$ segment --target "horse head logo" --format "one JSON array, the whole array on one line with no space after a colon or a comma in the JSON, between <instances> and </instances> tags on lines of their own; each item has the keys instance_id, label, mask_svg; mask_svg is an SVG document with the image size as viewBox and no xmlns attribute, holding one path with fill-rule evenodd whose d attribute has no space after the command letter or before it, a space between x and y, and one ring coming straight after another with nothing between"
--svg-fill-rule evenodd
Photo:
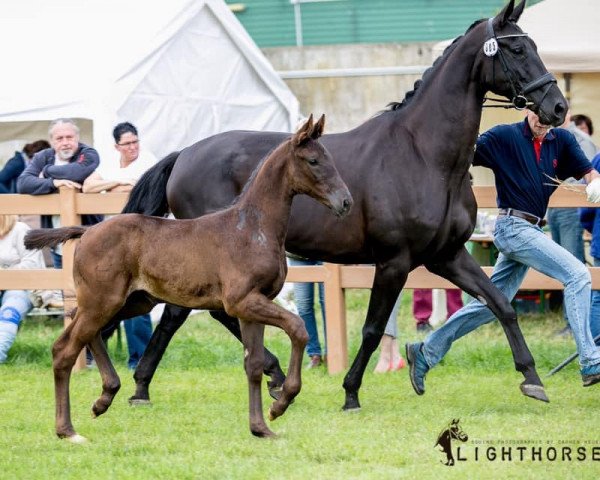
<instances>
[{"instance_id":1,"label":"horse head logo","mask_svg":"<svg viewBox=\"0 0 600 480\"><path fill-rule=\"evenodd\" d=\"M446 461L444 464L448 466L453 466L455 463L454 457L452 451L452 439L455 439L465 443L468 439L468 436L459 425L459 419L453 419L439 435L436 443L434 447L439 445L442 451L446 456Z\"/></svg>"}]
</instances>

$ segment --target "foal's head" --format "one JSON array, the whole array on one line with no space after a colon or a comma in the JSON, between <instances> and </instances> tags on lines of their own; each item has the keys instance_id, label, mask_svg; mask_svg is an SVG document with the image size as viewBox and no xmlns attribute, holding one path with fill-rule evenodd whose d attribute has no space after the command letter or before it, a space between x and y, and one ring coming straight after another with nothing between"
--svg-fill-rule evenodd
<instances>
[{"instance_id":1,"label":"foal's head","mask_svg":"<svg viewBox=\"0 0 600 480\"><path fill-rule=\"evenodd\" d=\"M556 83L556 79L548 72L537 52L537 47L531 38L519 28L516 24L522 13L525 5L525 0L515 7L514 0L511 0L495 18L480 23L472 32L484 41L477 42L482 44L474 67L480 71L483 85L486 89L510 99L516 108L521 109L528 108L536 113L544 124L557 126L563 123L567 108L567 103Z\"/></svg>"},{"instance_id":2,"label":"foal's head","mask_svg":"<svg viewBox=\"0 0 600 480\"><path fill-rule=\"evenodd\" d=\"M288 170L289 180L294 192L306 194L314 198L326 206L332 209L337 216L345 216L349 211L354 201L346 185L339 175L331 156L324 146L318 140L323 132L325 119L324 115L314 124L312 113L309 118L293 136L290 140L290 146L292 158Z\"/></svg>"}]
</instances>

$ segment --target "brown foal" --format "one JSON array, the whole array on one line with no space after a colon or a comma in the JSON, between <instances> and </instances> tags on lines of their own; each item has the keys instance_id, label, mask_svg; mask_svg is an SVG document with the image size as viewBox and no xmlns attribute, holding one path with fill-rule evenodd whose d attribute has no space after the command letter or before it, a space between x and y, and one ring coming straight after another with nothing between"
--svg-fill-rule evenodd
<instances>
[{"instance_id":1,"label":"brown foal","mask_svg":"<svg viewBox=\"0 0 600 480\"><path fill-rule=\"evenodd\" d=\"M292 349L288 372L280 397L269 408L270 421L282 415L301 388L301 360L308 336L301 318L272 302L284 283L287 271L284 244L293 196L304 192L342 216L348 213L352 204L352 197L327 151L319 141L324 125L324 115L315 124L311 116L308 121L290 138L277 147L256 169L237 201L229 208L192 220L174 220L131 214L117 216L92 227L72 227L30 231L25 240L27 248L59 245L67 240L82 237L75 253L73 273L78 307L73 321L58 338L52 349L55 384L57 435L79 444L86 439L76 433L70 419L69 382L72 368L80 351L87 344L92 351L102 378L102 393L92 406L92 414L97 417L107 411L120 387L120 380L112 364L100 335L101 328L112 322L149 312L160 301L196 309L223 310L231 316L239 318L244 348L244 363L249 385L249 419L251 433L261 437L275 435L265 424L262 409L263 342L264 324L282 328L291 340Z\"/></svg>"}]
</instances>

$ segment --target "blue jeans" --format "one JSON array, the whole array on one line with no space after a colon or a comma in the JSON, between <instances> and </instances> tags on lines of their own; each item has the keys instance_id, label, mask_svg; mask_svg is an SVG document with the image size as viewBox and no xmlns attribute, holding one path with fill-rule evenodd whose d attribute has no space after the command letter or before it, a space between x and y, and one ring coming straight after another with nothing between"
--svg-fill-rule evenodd
<instances>
[{"instance_id":1,"label":"blue jeans","mask_svg":"<svg viewBox=\"0 0 600 480\"><path fill-rule=\"evenodd\" d=\"M577 347L581 366L584 367L600 363L600 351L594 344L590 329L591 276L585 265L546 235L541 229L520 218L505 216L500 216L497 220L494 235L494 242L500 253L491 278L492 282L507 298L512 300L517 292L529 267L558 280L564 285L564 296L568 319ZM432 367L438 363L450 348L453 341L483 325L496 319L491 310L479 302L475 300L457 312L441 327L426 338L423 350L427 363Z\"/></svg>"},{"instance_id":2,"label":"blue jeans","mask_svg":"<svg viewBox=\"0 0 600 480\"><path fill-rule=\"evenodd\" d=\"M384 334L392 337L393 338L398 338L398 333L397 318L402 296L402 291L398 297L395 303L385 328Z\"/></svg>"},{"instance_id":3,"label":"blue jeans","mask_svg":"<svg viewBox=\"0 0 600 480\"><path fill-rule=\"evenodd\" d=\"M28 290L6 290L0 292L0 363L4 362L11 347L16 337L19 325L28 312L32 309L32 304L29 298Z\"/></svg>"},{"instance_id":4,"label":"blue jeans","mask_svg":"<svg viewBox=\"0 0 600 480\"><path fill-rule=\"evenodd\" d=\"M580 223L579 212L577 208L550 208L547 213L547 218L553 240L572 254L583 263L585 263L583 236L583 228Z\"/></svg>"},{"instance_id":5,"label":"blue jeans","mask_svg":"<svg viewBox=\"0 0 600 480\"><path fill-rule=\"evenodd\" d=\"M299 315L304 321L309 336L309 340L306 347L306 352L308 356L319 355L323 355L321 347L314 310L315 295L314 294L314 283L305 282L294 283L294 296ZM323 283L318 283L319 299L323 321L324 333L324 339L326 345L326 328L324 300L324 290ZM321 261L303 260L288 258L290 266L303 266L322 265Z\"/></svg>"},{"instance_id":6,"label":"blue jeans","mask_svg":"<svg viewBox=\"0 0 600 480\"><path fill-rule=\"evenodd\" d=\"M591 307L590 322L590 328L592 337L594 338L600 334L600 290L593 290L592 293ZM600 265L600 258L594 257L594 266L599 267ZM600 344L600 338L597 342L597 344Z\"/></svg>"},{"instance_id":7,"label":"blue jeans","mask_svg":"<svg viewBox=\"0 0 600 480\"><path fill-rule=\"evenodd\" d=\"M145 314L139 316L133 317L124 321L127 345L129 354L128 363L128 368L135 369L145 350L149 342L152 335L152 329L151 318L149 314Z\"/></svg>"}]
</instances>

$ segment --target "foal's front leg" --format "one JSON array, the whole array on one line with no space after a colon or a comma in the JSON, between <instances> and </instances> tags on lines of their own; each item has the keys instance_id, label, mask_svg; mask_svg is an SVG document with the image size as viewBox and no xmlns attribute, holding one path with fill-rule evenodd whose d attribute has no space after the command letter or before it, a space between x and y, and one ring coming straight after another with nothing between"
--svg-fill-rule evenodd
<instances>
[{"instance_id":1,"label":"foal's front leg","mask_svg":"<svg viewBox=\"0 0 600 480\"><path fill-rule=\"evenodd\" d=\"M92 415L96 417L105 413L110 406L121 385L119 377L111 361L100 333L98 333L89 345L102 378L102 394L94 403L92 407Z\"/></svg>"},{"instance_id":2,"label":"foal's front leg","mask_svg":"<svg viewBox=\"0 0 600 480\"><path fill-rule=\"evenodd\" d=\"M262 410L262 402L261 385L263 372L264 356L264 350L263 346L264 336L264 325L253 322L240 321L239 323L244 349L244 365L248 381L249 393L249 417L250 429L253 435L260 437L268 437L276 435L266 426Z\"/></svg>"},{"instance_id":3,"label":"foal's front leg","mask_svg":"<svg viewBox=\"0 0 600 480\"><path fill-rule=\"evenodd\" d=\"M273 420L283 414L291 402L299 392L301 388L301 368L303 352L308 340L308 335L302 319L298 316L277 305L266 297L257 293L252 293L232 306L228 314L250 322L255 322L278 327L284 330L291 340L292 348L287 378L283 384L281 396L272 405L269 411L269 419Z\"/></svg>"}]
</instances>

